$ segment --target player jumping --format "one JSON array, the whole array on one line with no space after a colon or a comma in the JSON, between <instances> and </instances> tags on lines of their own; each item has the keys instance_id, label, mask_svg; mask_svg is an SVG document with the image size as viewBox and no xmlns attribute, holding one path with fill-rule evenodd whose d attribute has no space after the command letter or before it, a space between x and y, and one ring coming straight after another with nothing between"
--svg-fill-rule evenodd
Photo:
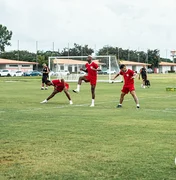
<instances>
[{"instance_id":1,"label":"player jumping","mask_svg":"<svg viewBox=\"0 0 176 180\"><path fill-rule=\"evenodd\" d=\"M90 107L94 107L95 95L95 91L97 79L97 71L101 71L97 64L94 62L92 62L92 57L89 55L87 59L88 63L85 64L86 69L82 69L82 67L80 70L85 72L88 73L86 76L81 76L78 81L77 88L78 89L73 90L73 92L78 93L80 91L80 87L82 83L82 81L89 82L90 82L91 86L92 102L90 106Z\"/></svg>"},{"instance_id":2,"label":"player jumping","mask_svg":"<svg viewBox=\"0 0 176 180\"><path fill-rule=\"evenodd\" d=\"M121 91L120 103L117 105L117 109L118 108L122 107L123 99L124 101L124 96L130 92L130 93L134 99L135 102L138 109L140 107L139 105L139 101L135 91L134 83L134 79L136 76L137 75L133 70L127 69L125 65L123 64L121 65L120 66L120 70L121 70L113 79L113 80L120 75L122 75L124 79L124 85Z\"/></svg>"},{"instance_id":3,"label":"player jumping","mask_svg":"<svg viewBox=\"0 0 176 180\"><path fill-rule=\"evenodd\" d=\"M48 98L41 102L42 103L47 103L49 99L53 98L57 93L64 91L64 92L69 100L69 103L72 104L74 103L72 101L70 95L68 91L69 87L69 84L64 81L64 79L58 80L57 78L56 80L52 80L52 81L47 80L46 79L45 84L49 86L54 86L54 90L50 96Z\"/></svg>"}]
</instances>

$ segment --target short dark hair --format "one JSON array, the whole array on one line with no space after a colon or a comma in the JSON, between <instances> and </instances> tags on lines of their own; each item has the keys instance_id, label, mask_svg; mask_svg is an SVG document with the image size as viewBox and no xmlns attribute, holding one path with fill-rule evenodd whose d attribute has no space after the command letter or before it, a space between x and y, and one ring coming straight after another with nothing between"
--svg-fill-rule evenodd
<instances>
[{"instance_id":1,"label":"short dark hair","mask_svg":"<svg viewBox=\"0 0 176 180\"><path fill-rule=\"evenodd\" d=\"M122 64L120 65L120 69L122 69L126 66L123 64Z\"/></svg>"},{"instance_id":2,"label":"short dark hair","mask_svg":"<svg viewBox=\"0 0 176 180\"><path fill-rule=\"evenodd\" d=\"M52 81L49 80L46 80L45 83L46 84Z\"/></svg>"}]
</instances>

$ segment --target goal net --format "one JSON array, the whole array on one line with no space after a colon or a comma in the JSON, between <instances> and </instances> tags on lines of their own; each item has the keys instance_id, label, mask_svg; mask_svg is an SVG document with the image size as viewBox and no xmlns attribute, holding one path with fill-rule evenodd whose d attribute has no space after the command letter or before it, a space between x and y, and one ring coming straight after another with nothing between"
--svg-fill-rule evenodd
<instances>
[{"instance_id":1,"label":"goal net","mask_svg":"<svg viewBox=\"0 0 176 180\"><path fill-rule=\"evenodd\" d=\"M48 66L50 69L50 79L56 78L60 79L62 78L66 80L68 82L77 82L80 76L86 75L86 73L82 71L80 71L80 67L81 68L85 69L85 65L87 62L87 56L59 56L57 57L49 57L48 62ZM116 57L117 56L95 56L97 57L93 57L92 62L93 60L96 64L97 63L101 70L97 72L98 76L97 81L100 82L107 82L112 83L112 79L120 70L119 67ZM113 82L122 82L122 78L123 77L119 76Z\"/></svg>"}]
</instances>

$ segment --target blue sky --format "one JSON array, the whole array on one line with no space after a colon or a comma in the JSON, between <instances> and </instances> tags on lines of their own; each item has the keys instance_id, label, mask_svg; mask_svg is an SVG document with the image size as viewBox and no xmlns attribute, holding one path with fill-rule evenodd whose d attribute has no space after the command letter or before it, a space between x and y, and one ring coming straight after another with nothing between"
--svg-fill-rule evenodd
<instances>
[{"instance_id":1,"label":"blue sky","mask_svg":"<svg viewBox=\"0 0 176 180\"><path fill-rule=\"evenodd\" d=\"M147 51L148 48L153 49L159 49L161 53L161 56L170 58L170 50L176 49L176 24L175 22L176 4L175 0L95 0L27 0L0 0L0 5L1 9L0 14L0 23L9 27L7 28L13 31L12 46L7 48L7 50L17 49L18 39L19 41L19 48L35 52L36 50L36 40L38 43L38 50L52 50L54 41L54 50L61 49L68 46L72 47L74 43L83 44L87 44L92 48L98 49L106 45L108 45L139 50Z\"/></svg>"}]
</instances>

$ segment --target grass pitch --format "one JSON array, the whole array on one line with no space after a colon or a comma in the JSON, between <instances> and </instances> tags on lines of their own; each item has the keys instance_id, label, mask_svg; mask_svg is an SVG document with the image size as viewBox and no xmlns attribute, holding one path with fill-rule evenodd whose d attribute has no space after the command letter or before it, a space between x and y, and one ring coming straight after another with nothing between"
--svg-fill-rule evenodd
<instances>
[{"instance_id":1,"label":"grass pitch","mask_svg":"<svg viewBox=\"0 0 176 180\"><path fill-rule=\"evenodd\" d=\"M98 83L96 90L96 99L94 108L89 107L91 101L90 88L90 84L82 84L80 94L75 94L70 92L74 105L70 106L68 101L64 93L59 93L46 104L39 104L52 92L53 86L46 90L40 91L41 78L27 77L0 78L1 93L0 106L0 179L34 180L47 179L56 180L60 179L65 180L101 180L122 179L127 180L138 179L155 180L166 179L171 180L176 178L176 165L173 163L176 156L176 92L166 92L166 86L176 86L176 74L153 74L148 76L151 82L151 87L144 89L140 88L141 81L136 79L136 90L140 103L141 107L138 111L134 102L130 94L127 95L123 104L123 108L117 109L116 106L119 101L120 93L123 83L110 84L106 83ZM70 90L76 88L76 83L70 83Z\"/></svg>"}]
</instances>

